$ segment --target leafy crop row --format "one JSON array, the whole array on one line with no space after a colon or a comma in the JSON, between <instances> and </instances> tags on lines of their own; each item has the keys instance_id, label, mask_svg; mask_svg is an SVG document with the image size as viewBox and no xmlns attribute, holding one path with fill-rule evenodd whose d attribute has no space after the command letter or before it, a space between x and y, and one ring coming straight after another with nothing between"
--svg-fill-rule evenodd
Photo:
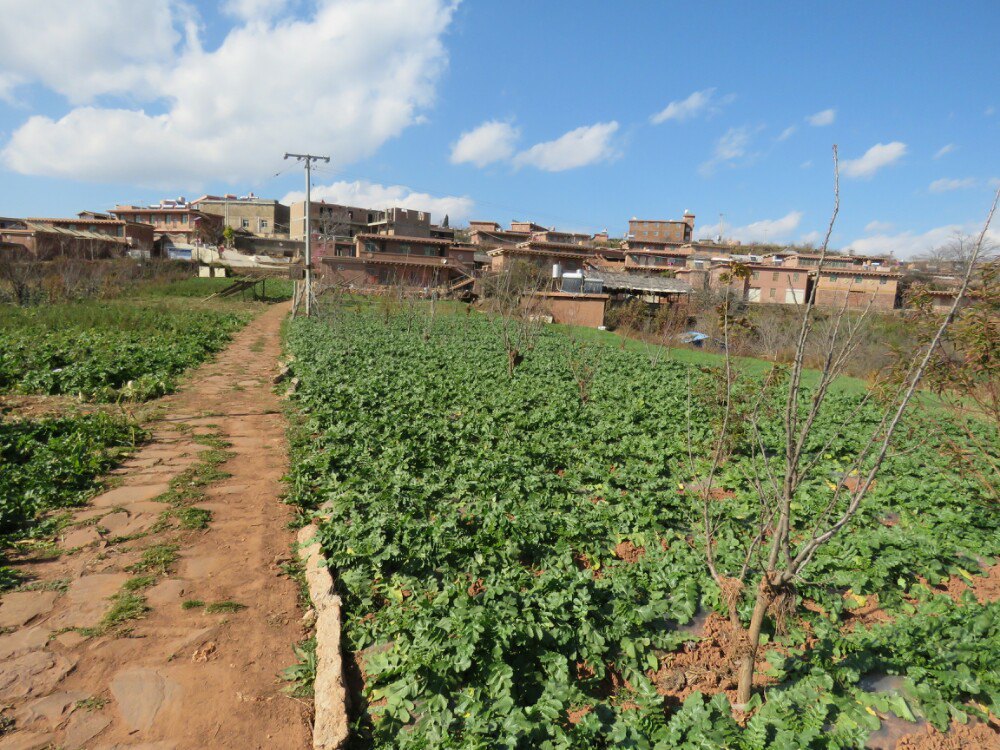
<instances>
[{"instance_id":1,"label":"leafy crop row","mask_svg":"<svg viewBox=\"0 0 1000 750\"><path fill-rule=\"evenodd\" d=\"M98 413L28 421L0 420L0 535L5 536L26 526L41 512L77 504L87 499L97 487L97 478L113 465L122 451L134 446L143 433L123 418Z\"/></svg>"},{"instance_id":2,"label":"leafy crop row","mask_svg":"<svg viewBox=\"0 0 1000 750\"><path fill-rule=\"evenodd\" d=\"M719 593L704 570L695 500L686 492L688 439L697 444L711 435L710 410L687 396L692 374L686 366L609 348L588 352L596 372L584 403L570 364L581 346L560 332L545 332L512 378L507 375L504 351L491 326L479 316L437 317L432 326L360 309L328 321L296 320L288 333L305 421L293 442L292 500L329 518L319 529L345 603L345 641L357 655L365 677L367 708L357 722L356 740L376 747L643 748L862 747L882 715L925 716L937 725L979 703L997 711L998 675L988 664L1000 663L1000 607L967 600L960 608L918 584L920 576L934 583L1000 553L1000 530L971 483L956 475L915 423L873 492L868 513L818 553L798 593L823 607L825 615L805 613L770 659L777 682L744 727L734 722L725 696L692 695L680 706L658 693L650 674L692 636L680 629L700 608L718 605ZM817 442L835 437L804 502L820 502L858 435L836 417L851 412L858 398L844 393L818 427ZM722 475L736 521L723 533L718 556L724 564L741 515L754 501L737 454ZM892 623L843 632L840 621L852 599L875 594ZM881 672L907 677L907 696L862 691L860 677ZM615 552L624 541L642 553L629 556ZM801 649L811 629L811 649Z\"/></svg>"},{"instance_id":3,"label":"leafy crop row","mask_svg":"<svg viewBox=\"0 0 1000 750\"><path fill-rule=\"evenodd\" d=\"M88 400L109 401L120 397L141 400L157 397L173 389L177 376L186 369L201 362L226 344L234 331L246 324L250 316L244 312L130 301L101 301L24 309L2 308L3 327L0 331L0 392L81 395Z\"/></svg>"}]
</instances>

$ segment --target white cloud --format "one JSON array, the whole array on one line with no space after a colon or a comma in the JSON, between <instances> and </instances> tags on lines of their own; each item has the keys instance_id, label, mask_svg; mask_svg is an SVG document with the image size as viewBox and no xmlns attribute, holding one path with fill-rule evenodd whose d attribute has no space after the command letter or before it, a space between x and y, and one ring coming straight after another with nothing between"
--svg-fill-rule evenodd
<instances>
[{"instance_id":1,"label":"white cloud","mask_svg":"<svg viewBox=\"0 0 1000 750\"><path fill-rule=\"evenodd\" d=\"M928 188L931 193L941 193L951 191L976 187L978 184L978 180L971 178L943 178L932 181Z\"/></svg>"},{"instance_id":2,"label":"white cloud","mask_svg":"<svg viewBox=\"0 0 1000 750\"><path fill-rule=\"evenodd\" d=\"M731 162L746 155L748 146L751 140L752 134L746 126L738 128L730 128L717 141L712 157L700 165L699 171L704 177L713 174L718 166Z\"/></svg>"},{"instance_id":3,"label":"white cloud","mask_svg":"<svg viewBox=\"0 0 1000 750\"><path fill-rule=\"evenodd\" d=\"M804 169L808 169L813 167L813 163L812 160L806 160L800 164L800 168Z\"/></svg>"},{"instance_id":4,"label":"white cloud","mask_svg":"<svg viewBox=\"0 0 1000 750\"><path fill-rule=\"evenodd\" d=\"M942 147L934 154L933 159L939 159L948 154L954 151L956 148L955 144L949 143Z\"/></svg>"},{"instance_id":5,"label":"white cloud","mask_svg":"<svg viewBox=\"0 0 1000 750\"><path fill-rule=\"evenodd\" d=\"M150 0L141 3L129 0L6 0L2 4L2 22L0 26L0 98L14 100L18 86L39 83L75 104L90 102L99 95L128 93L143 100L154 99L149 93L156 87L163 61L172 59L182 37L176 26L182 21L183 12L173 0Z\"/></svg>"},{"instance_id":6,"label":"white cloud","mask_svg":"<svg viewBox=\"0 0 1000 750\"><path fill-rule=\"evenodd\" d=\"M760 220L744 226L733 226L718 224L701 226L696 233L699 237L715 237L721 233L727 238L737 239L744 242L782 241L788 239L798 227L804 214L800 211L792 211L780 218Z\"/></svg>"},{"instance_id":7,"label":"white cloud","mask_svg":"<svg viewBox=\"0 0 1000 750\"><path fill-rule=\"evenodd\" d=\"M150 95L167 104L166 111L150 113L142 109L80 107L57 119L35 115L14 132L1 155L8 168L23 173L95 181L120 181L165 188L196 188L211 178L232 183L263 178L285 150L326 154L339 166L366 157L418 120L420 110L432 104L437 80L447 60L441 37L449 24L455 7L446 0L343 0L317 5L314 16L304 19L282 19L279 23L254 22L232 28L216 50L204 52L194 37L177 56L163 55L156 73L148 78L156 84ZM60 48L66 24L51 17L30 40L49 55ZM71 79L45 83L56 90L71 86ZM117 21L103 6L97 15ZM125 3L146 12L148 3ZM84 50L98 46L87 37ZM127 33L115 26L117 36Z\"/></svg>"},{"instance_id":8,"label":"white cloud","mask_svg":"<svg viewBox=\"0 0 1000 750\"><path fill-rule=\"evenodd\" d=\"M789 137L795 133L797 129L797 125L791 125L784 129L781 134L777 137L776 141L786 141Z\"/></svg>"},{"instance_id":9,"label":"white cloud","mask_svg":"<svg viewBox=\"0 0 1000 750\"><path fill-rule=\"evenodd\" d=\"M910 257L938 248L952 240L959 235L966 235L981 232L982 224L970 223L965 225L954 224L937 227L922 233L907 231L894 234L881 233L857 239L848 245L844 249L861 254L882 254L891 253L898 257ZM1000 243L1000 232L991 229L986 238L989 243L996 244Z\"/></svg>"},{"instance_id":10,"label":"white cloud","mask_svg":"<svg viewBox=\"0 0 1000 750\"><path fill-rule=\"evenodd\" d=\"M799 238L799 242L808 245L816 245L822 241L824 237L823 233L817 230L814 230L804 234Z\"/></svg>"},{"instance_id":11,"label":"white cloud","mask_svg":"<svg viewBox=\"0 0 1000 750\"><path fill-rule=\"evenodd\" d=\"M870 233L888 232L894 227L893 223L875 220L871 220L865 227L865 232Z\"/></svg>"},{"instance_id":12,"label":"white cloud","mask_svg":"<svg viewBox=\"0 0 1000 750\"><path fill-rule=\"evenodd\" d=\"M830 108L806 117L806 121L812 126L819 127L832 125L835 120L836 114L836 109Z\"/></svg>"},{"instance_id":13,"label":"white cloud","mask_svg":"<svg viewBox=\"0 0 1000 750\"><path fill-rule=\"evenodd\" d=\"M841 164L841 171L845 176L859 178L870 178L879 170L894 163L907 153L907 145L901 142L896 141L886 144L878 143L867 150L864 155L856 159L844 160Z\"/></svg>"},{"instance_id":14,"label":"white cloud","mask_svg":"<svg viewBox=\"0 0 1000 750\"><path fill-rule=\"evenodd\" d=\"M694 92L684 99L670 102L663 110L651 116L650 121L654 124L660 124L667 121L674 120L680 122L690 119L702 114L714 114L721 110L722 106L731 102L735 97L731 94L718 99L714 97L716 89L711 88Z\"/></svg>"},{"instance_id":15,"label":"white cloud","mask_svg":"<svg viewBox=\"0 0 1000 750\"><path fill-rule=\"evenodd\" d=\"M448 214L451 223L465 221L472 213L475 204L473 200L466 196L433 196L427 193L416 192L407 187L399 185L388 186L366 181L340 181L327 185L317 185L312 188L311 196L314 201L325 200L331 203L377 209L383 209L393 207L429 211L434 222L439 222ZM304 191L294 191L285 195L281 200L286 204L302 201L305 197Z\"/></svg>"},{"instance_id":16,"label":"white cloud","mask_svg":"<svg viewBox=\"0 0 1000 750\"><path fill-rule=\"evenodd\" d=\"M615 121L576 128L555 140L537 144L517 155L514 160L516 166L530 165L546 171L560 171L580 167L615 158L619 154L611 140L620 125Z\"/></svg>"},{"instance_id":17,"label":"white cloud","mask_svg":"<svg viewBox=\"0 0 1000 750\"><path fill-rule=\"evenodd\" d=\"M996 111L996 107L992 105L987 107L984 111L984 115L988 117L994 115Z\"/></svg>"},{"instance_id":18,"label":"white cloud","mask_svg":"<svg viewBox=\"0 0 1000 750\"><path fill-rule=\"evenodd\" d=\"M511 157L515 150L515 145L520 134L518 129L510 124L494 120L486 122L471 131L463 133L453 146L450 161L455 164L471 163L479 167Z\"/></svg>"},{"instance_id":19,"label":"white cloud","mask_svg":"<svg viewBox=\"0 0 1000 750\"><path fill-rule=\"evenodd\" d=\"M249 21L261 21L270 19L280 14L289 6L291 0L225 0L223 7L224 13Z\"/></svg>"}]
</instances>

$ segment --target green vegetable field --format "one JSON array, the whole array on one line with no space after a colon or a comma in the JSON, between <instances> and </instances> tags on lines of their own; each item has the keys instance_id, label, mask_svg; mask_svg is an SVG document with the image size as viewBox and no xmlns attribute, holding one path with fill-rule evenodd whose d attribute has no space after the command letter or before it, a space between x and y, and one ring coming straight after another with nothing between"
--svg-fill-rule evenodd
<instances>
[{"instance_id":1,"label":"green vegetable field","mask_svg":"<svg viewBox=\"0 0 1000 750\"><path fill-rule=\"evenodd\" d=\"M440 315L433 321L363 308L291 324L288 335L303 422L293 431L291 501L327 517L319 530L344 602L345 647L356 656L355 686L365 697L353 728L358 748L861 748L871 734L901 722L915 732L924 721L939 727L1000 710L1000 603L981 603L970 589L1000 554L1000 518L973 481L955 473L935 445L936 416L915 414L855 523L818 552L797 588L798 607L785 618L783 633L767 632L767 663L758 667L766 698L754 697L747 719L738 723L729 708L730 678L718 638L722 595L705 570L698 503L688 490L691 451L701 451L713 436L711 394L703 370L671 360L652 365L643 353L573 339L566 331L545 329L512 377L496 330L481 315ZM817 429L816 445L833 440L818 460L800 504L823 504L873 413L844 424L860 396L847 391L833 395ZM722 471L719 502L731 504L731 522L719 531L718 560L729 563L756 501L738 449ZM579 373L593 373L584 399Z\"/></svg>"},{"instance_id":2,"label":"green vegetable field","mask_svg":"<svg viewBox=\"0 0 1000 750\"><path fill-rule=\"evenodd\" d=\"M175 390L180 375L224 347L254 313L242 304L206 305L176 298L197 292L203 297L212 290L193 281L159 287L153 296L76 302L21 308L0 304L0 395L70 396L86 405L123 401L142 402ZM0 537L5 544L24 535L44 533L49 526L36 524L50 511L84 502L100 488L98 478L114 466L124 452L135 447L145 434L130 418L111 407L74 408L75 401L70 404L60 402L21 414L16 406L7 413L0 412Z\"/></svg>"},{"instance_id":3,"label":"green vegetable field","mask_svg":"<svg viewBox=\"0 0 1000 750\"><path fill-rule=\"evenodd\" d=\"M0 536L23 529L41 510L66 507L86 501L98 487L96 478L113 467L122 450L131 449L143 435L142 431L121 417L101 413L34 420L0 420Z\"/></svg>"},{"instance_id":4,"label":"green vegetable field","mask_svg":"<svg viewBox=\"0 0 1000 750\"><path fill-rule=\"evenodd\" d=\"M141 401L172 391L177 375L224 347L233 332L246 324L250 317L245 311L189 306L176 302L162 301L158 303L133 300L104 300L26 308L2 307L3 327L0 333L0 393L55 394L80 395L90 401L113 401L121 397Z\"/></svg>"}]
</instances>

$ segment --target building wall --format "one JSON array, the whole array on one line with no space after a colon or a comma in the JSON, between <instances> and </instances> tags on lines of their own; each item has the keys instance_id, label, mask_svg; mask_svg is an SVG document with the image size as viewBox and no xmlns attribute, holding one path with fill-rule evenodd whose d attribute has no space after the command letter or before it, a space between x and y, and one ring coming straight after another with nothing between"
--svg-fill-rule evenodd
<instances>
[{"instance_id":1,"label":"building wall","mask_svg":"<svg viewBox=\"0 0 1000 750\"><path fill-rule=\"evenodd\" d=\"M842 306L846 303L849 308L866 308L874 296L874 307L880 309L893 309L896 305L896 299L898 287L898 277L889 274L867 275L857 275L848 271L836 272L824 270L817 279L816 296L816 304L827 306Z\"/></svg>"},{"instance_id":2,"label":"building wall","mask_svg":"<svg viewBox=\"0 0 1000 750\"><path fill-rule=\"evenodd\" d=\"M47 261L62 257L90 260L97 260L122 257L127 253L128 244L110 236L105 239L78 237L35 229L27 230L0 230L0 243L21 246L34 260Z\"/></svg>"},{"instance_id":3,"label":"building wall","mask_svg":"<svg viewBox=\"0 0 1000 750\"><path fill-rule=\"evenodd\" d=\"M693 215L691 221L663 220L640 220L634 219L629 221L629 235L634 239L640 242L644 240L666 242L686 242L691 240L693 231Z\"/></svg>"},{"instance_id":4,"label":"building wall","mask_svg":"<svg viewBox=\"0 0 1000 750\"><path fill-rule=\"evenodd\" d=\"M521 302L522 309L529 312L552 315L552 322L596 328L604 325L605 311L609 295L577 295L557 293L540 293L533 295L525 295Z\"/></svg>"},{"instance_id":5,"label":"building wall","mask_svg":"<svg viewBox=\"0 0 1000 750\"><path fill-rule=\"evenodd\" d=\"M751 266L752 274L749 285L747 301L764 304L794 304L804 302L807 287L808 271L794 268L756 268Z\"/></svg>"},{"instance_id":6,"label":"building wall","mask_svg":"<svg viewBox=\"0 0 1000 750\"><path fill-rule=\"evenodd\" d=\"M366 208L318 202L311 202L311 229L314 236L325 233L343 237L352 237L358 234L367 232L369 223L375 219L379 213ZM305 240L305 201L293 203L289 210L290 239Z\"/></svg>"},{"instance_id":7,"label":"building wall","mask_svg":"<svg viewBox=\"0 0 1000 750\"><path fill-rule=\"evenodd\" d=\"M275 201L229 199L213 200L209 199L193 203L199 210L222 219L223 225L227 225L236 230L245 230L257 236L265 237L288 236L289 232L290 211L288 207Z\"/></svg>"},{"instance_id":8,"label":"building wall","mask_svg":"<svg viewBox=\"0 0 1000 750\"><path fill-rule=\"evenodd\" d=\"M681 268L685 266L687 258L686 256L635 252L630 252L626 254L625 263L625 268L631 270L662 270L674 268Z\"/></svg>"},{"instance_id":9,"label":"building wall","mask_svg":"<svg viewBox=\"0 0 1000 750\"><path fill-rule=\"evenodd\" d=\"M112 213L128 222L152 225L154 239L167 237L174 241L191 242L199 235L199 228L208 233L222 229L222 222L219 218L191 208L180 207L158 208L119 206Z\"/></svg>"},{"instance_id":10,"label":"building wall","mask_svg":"<svg viewBox=\"0 0 1000 750\"><path fill-rule=\"evenodd\" d=\"M540 269L547 278L551 276L553 266L558 263L563 273L580 271L583 267L584 259L580 258L567 257L556 252L539 254L531 253L519 253L515 251L504 250L493 257L491 266L494 271L499 272L504 270L517 261L522 261L534 265Z\"/></svg>"}]
</instances>

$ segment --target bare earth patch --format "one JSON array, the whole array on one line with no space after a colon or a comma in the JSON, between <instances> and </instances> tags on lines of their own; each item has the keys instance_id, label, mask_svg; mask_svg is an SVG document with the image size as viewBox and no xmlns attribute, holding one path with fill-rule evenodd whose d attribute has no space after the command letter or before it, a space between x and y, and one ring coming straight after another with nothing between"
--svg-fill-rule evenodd
<instances>
[{"instance_id":1,"label":"bare earth patch","mask_svg":"<svg viewBox=\"0 0 1000 750\"><path fill-rule=\"evenodd\" d=\"M974 721L961 725L953 722L947 733L941 733L929 725L921 732L904 736L896 745L897 750L995 750L1000 747L1000 728L995 719L988 723Z\"/></svg>"}]
</instances>

